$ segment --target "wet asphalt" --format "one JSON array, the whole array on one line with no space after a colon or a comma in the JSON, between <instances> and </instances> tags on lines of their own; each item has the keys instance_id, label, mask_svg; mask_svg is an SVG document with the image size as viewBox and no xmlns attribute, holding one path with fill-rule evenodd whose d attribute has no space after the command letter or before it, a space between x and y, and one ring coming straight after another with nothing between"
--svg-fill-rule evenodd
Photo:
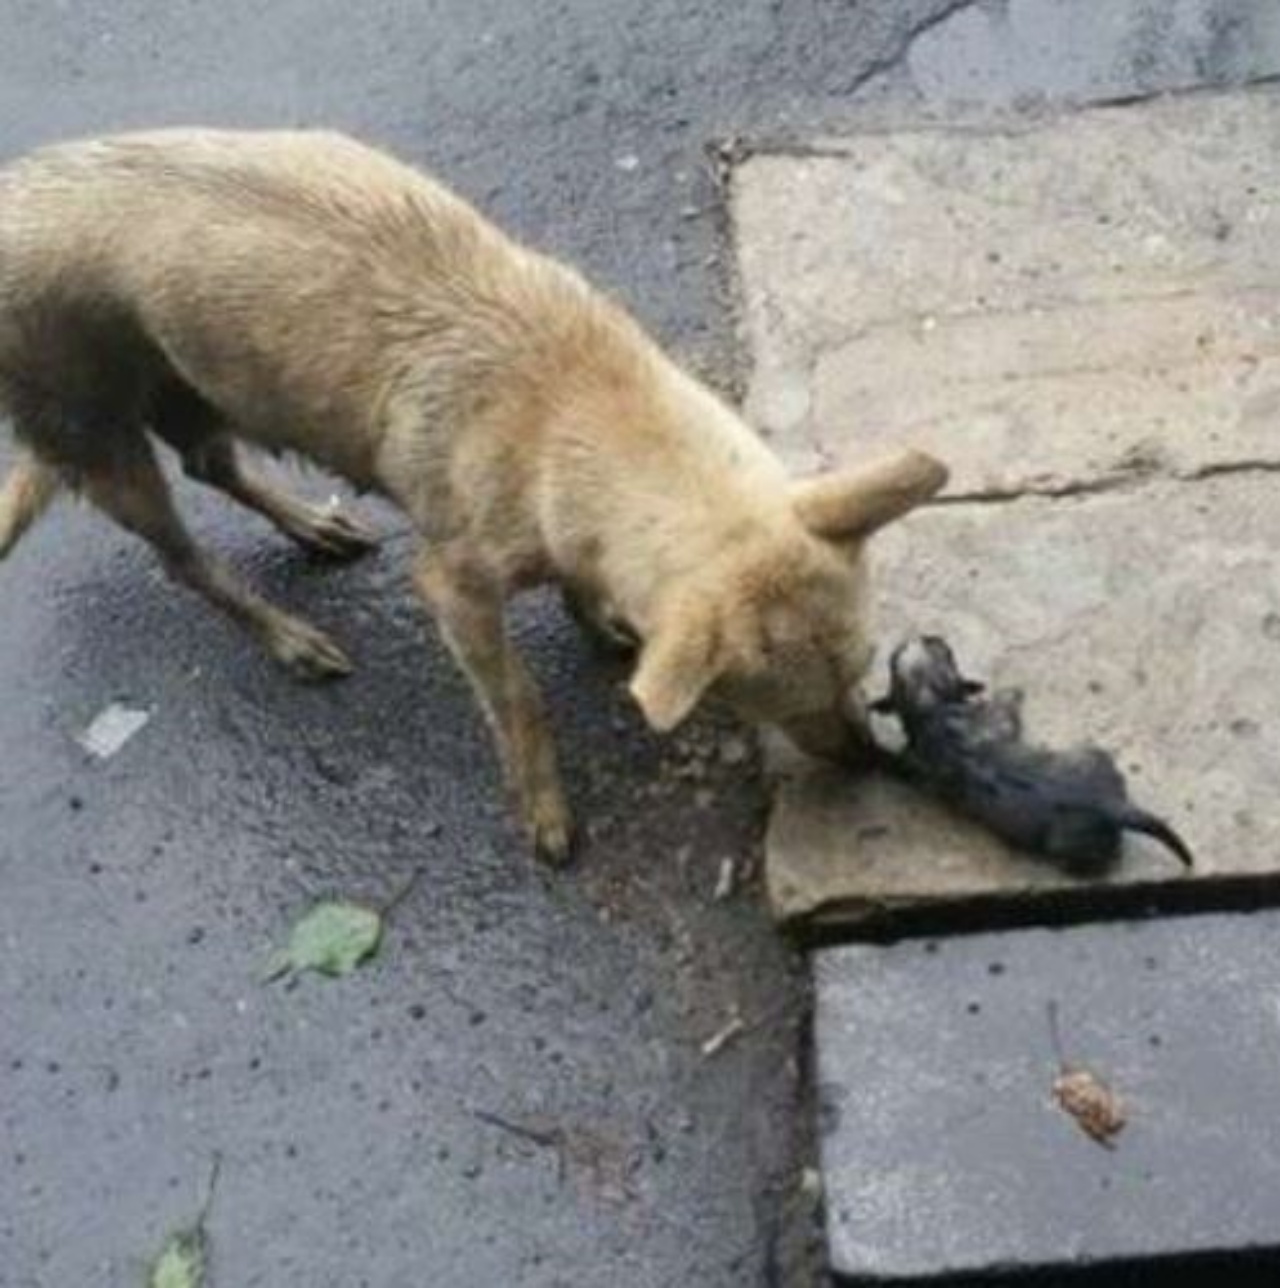
<instances>
[{"instance_id":1,"label":"wet asphalt","mask_svg":"<svg viewBox=\"0 0 1280 1288\"><path fill-rule=\"evenodd\" d=\"M168 1230L193 1215L213 1155L224 1163L210 1222L213 1284L238 1288L469 1288L484 1285L738 1288L811 1282L803 1171L809 1160L803 1041L808 1004L802 961L770 930L755 884L765 797L753 756L736 731L706 722L665 743L645 734L621 687L625 669L586 648L554 601L537 596L517 613L518 635L546 686L586 844L572 872L536 870L509 822L487 740L464 685L407 592L404 523L372 508L388 540L376 557L344 569L310 564L254 520L184 483L181 501L198 533L274 597L330 628L355 654L359 673L333 688L297 687L205 608L168 587L146 553L91 514L63 504L0 572L0 1285L134 1285ZM886 112L935 110L959 64L929 46L930 103L912 81L912 38L938 40L964 0L750 0L392 3L222 4L0 0L0 155L63 136L160 123L321 124L345 128L428 165L527 240L571 258L635 309L674 349L728 388L741 376L725 221L703 148L730 135L793 139ZM347 980L263 984L264 961L312 900L332 893L381 903L420 870L375 963ZM1157 29L1138 52L1107 54L1107 77L1140 90L1178 81L1187 51ZM151 721L111 760L91 761L74 737L113 700L146 708ZM1219 50L1191 79L1235 78L1250 42L1236 33ZM746 1031L709 1057L702 1046L737 1014ZM1101 92L1092 80L1048 56L1082 98ZM729 898L714 896L726 860L738 874ZM1258 5L1181 6L1231 18ZM1000 81L971 53L969 81ZM323 497L331 485L311 474L297 486Z\"/></svg>"}]
</instances>

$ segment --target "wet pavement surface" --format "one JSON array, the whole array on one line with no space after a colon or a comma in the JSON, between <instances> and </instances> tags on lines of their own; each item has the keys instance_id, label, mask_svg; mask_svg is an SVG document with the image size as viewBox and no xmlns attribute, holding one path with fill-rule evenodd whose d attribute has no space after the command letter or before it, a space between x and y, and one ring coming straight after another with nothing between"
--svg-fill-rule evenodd
<instances>
[{"instance_id":1,"label":"wet pavement surface","mask_svg":"<svg viewBox=\"0 0 1280 1288\"><path fill-rule=\"evenodd\" d=\"M201 606L168 588L147 554L93 516L62 505L0 571L0 882L0 1259L4 1285L133 1284L168 1229L192 1216L213 1153L225 1159L210 1226L215 1284L288 1288L599 1284L719 1287L805 1282L803 1224L791 1219L807 1145L801 1055L807 1000L800 965L768 927L753 880L765 799L753 761L733 732L704 725L665 745L647 737L618 687L620 672L586 649L554 603L536 598L520 615L520 636L547 688L586 842L577 870L553 877L533 868L509 825L486 738L465 688L407 594L403 524L383 513L387 548L351 569L318 568L223 503L184 485L183 504L199 533L275 597L329 627L357 656L358 675L331 689L298 688ZM693 3L385 4L46 4L0 0L0 154L64 135L176 122L339 125L430 165L520 235L574 259L724 385L739 373L725 227L702 145L730 133L801 136L883 110L927 110L904 62L918 31L943 39L957 0L862 4ZM312 898L334 893L381 901L420 867L426 873L395 915L382 958L349 980L264 986L262 964ZM151 721L111 760L91 761L74 738L113 700L148 709ZM738 1013L747 1031L709 1058L702 1045ZM733 897L712 897L725 858L745 873ZM1229 48L1206 78L1235 76ZM1160 77L1161 33L1143 47Z\"/></svg>"},{"instance_id":2,"label":"wet pavement surface","mask_svg":"<svg viewBox=\"0 0 1280 1288\"><path fill-rule=\"evenodd\" d=\"M723 754L707 731L658 755L597 663L553 612L529 614L523 632L553 688L579 695L560 722L579 808L592 834L578 871L554 877L534 869L510 831L485 741L464 688L410 604L392 549L360 569L318 571L265 537L223 541L264 587L340 629L361 658L361 673L340 687L300 690L278 675L227 628L173 596L141 551L102 537L92 515L67 512L30 541L6 572L24 607L6 626L6 658L17 662L2 720L5 820L0 972L5 984L0 1232L8 1284L134 1283L136 1259L188 1212L213 1152L226 1159L212 1224L220 1283L420 1285L426 1264L435 1283L576 1283L583 1265L629 1283L750 1282L770 1255L771 1188L787 1185L795 1117L794 1025L804 1017L794 969L747 894L718 905L711 899L720 861L754 854L762 796L750 764L702 768L701 751ZM394 915L380 960L349 980L264 985L265 962L311 899L332 893L382 903L417 869L424 875ZM150 709L152 721L109 761L92 762L72 738L111 699ZM564 1134L565 1159L486 1122L483 1114ZM757 1029L712 1060L700 1047L738 1009ZM742 744L730 735L722 746L736 763Z\"/></svg>"}]
</instances>

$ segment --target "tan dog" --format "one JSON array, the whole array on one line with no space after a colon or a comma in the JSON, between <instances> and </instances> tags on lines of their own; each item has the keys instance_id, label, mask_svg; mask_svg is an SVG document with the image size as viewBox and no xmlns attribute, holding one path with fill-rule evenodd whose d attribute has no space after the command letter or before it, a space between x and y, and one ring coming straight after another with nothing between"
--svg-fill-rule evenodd
<instances>
[{"instance_id":1,"label":"tan dog","mask_svg":"<svg viewBox=\"0 0 1280 1288\"><path fill-rule=\"evenodd\" d=\"M241 464L237 440L302 455L399 504L421 535L414 582L484 704L525 822L540 853L556 860L568 854L572 830L541 699L503 628L504 601L518 589L554 579L599 615L626 623L641 643L631 691L654 729L671 730L709 692L723 697L750 722L778 724L805 749L836 756L858 745L862 727L855 689L869 663L861 553L865 537L936 492L946 473L932 458L909 452L869 468L793 484L761 440L717 398L670 362L634 321L563 266L513 243L459 199L416 171L343 137L320 133L168 131L49 148L0 171L0 400L24 452L0 494L0 558L65 483L155 548L171 574L250 628L276 658L308 678L348 672L345 654L320 631L253 594L194 544L174 508L148 432L177 450L188 472L261 513L302 545L343 557L367 549L373 539L351 519L280 494Z\"/></svg>"}]
</instances>

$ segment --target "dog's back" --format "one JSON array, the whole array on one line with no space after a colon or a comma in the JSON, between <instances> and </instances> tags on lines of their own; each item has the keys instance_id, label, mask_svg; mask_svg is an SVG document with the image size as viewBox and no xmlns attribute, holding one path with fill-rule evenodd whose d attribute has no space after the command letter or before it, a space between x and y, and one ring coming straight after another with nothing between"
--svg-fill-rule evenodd
<instances>
[{"instance_id":1,"label":"dog's back","mask_svg":"<svg viewBox=\"0 0 1280 1288\"><path fill-rule=\"evenodd\" d=\"M85 400L143 401L149 383L173 371L236 423L238 432L272 448L300 451L367 485L377 483L379 418L410 347L419 371L429 367L432 413L444 419L474 395L479 377L504 363L533 334L565 325L590 297L577 275L516 246L459 199L414 170L342 136L304 132L164 131L46 149L0 173L0 379L13 402L24 383L83 393ZM128 419L133 406L103 407L99 421Z\"/></svg>"}]
</instances>

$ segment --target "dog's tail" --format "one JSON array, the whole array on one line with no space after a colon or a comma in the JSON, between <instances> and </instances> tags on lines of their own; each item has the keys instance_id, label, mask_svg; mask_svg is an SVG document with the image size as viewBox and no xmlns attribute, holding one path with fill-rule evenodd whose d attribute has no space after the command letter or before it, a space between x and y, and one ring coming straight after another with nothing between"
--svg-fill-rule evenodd
<instances>
[{"instance_id":1,"label":"dog's tail","mask_svg":"<svg viewBox=\"0 0 1280 1288\"><path fill-rule=\"evenodd\" d=\"M28 453L22 453L0 488L0 561L7 557L26 531L46 511L61 487L61 480L55 470Z\"/></svg>"},{"instance_id":2,"label":"dog's tail","mask_svg":"<svg viewBox=\"0 0 1280 1288\"><path fill-rule=\"evenodd\" d=\"M1170 825L1159 818L1140 809L1130 806L1123 810L1115 820L1124 829L1149 835L1158 840L1174 852L1187 868L1194 867L1194 858L1189 847Z\"/></svg>"}]
</instances>

